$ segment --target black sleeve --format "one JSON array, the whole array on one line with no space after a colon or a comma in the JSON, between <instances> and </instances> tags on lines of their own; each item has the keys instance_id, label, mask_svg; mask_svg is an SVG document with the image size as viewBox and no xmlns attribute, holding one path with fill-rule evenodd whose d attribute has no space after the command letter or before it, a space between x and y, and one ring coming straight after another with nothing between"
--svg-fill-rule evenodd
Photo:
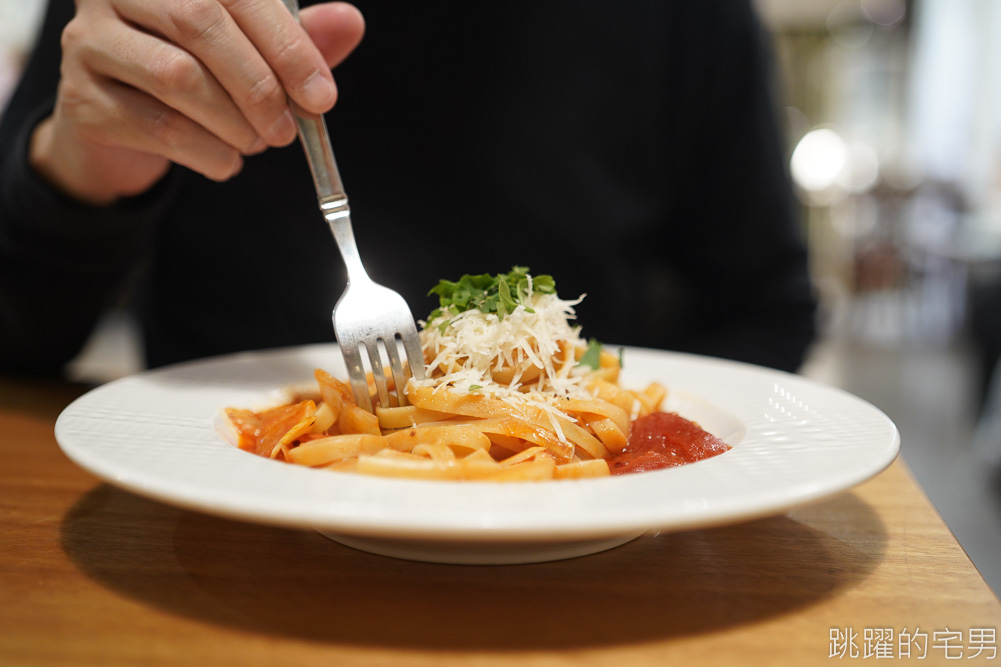
<instances>
[{"instance_id":1,"label":"black sleeve","mask_svg":"<svg viewBox=\"0 0 1001 667\"><path fill-rule=\"evenodd\" d=\"M375 276L403 292L421 315L431 309L425 293L439 279L470 273L507 271L515 262L554 276L563 296L588 295L576 310L585 335L601 341L721 356L794 371L814 337L815 305L801 225L786 167L785 147L778 121L769 41L749 0L706 0L675 2L556 0L494 4L435 1L401 7L374 0L356 0L371 28L362 47L336 73L343 95L334 112L338 157L348 172L355 219L369 221L355 229L361 248L379 248L365 259ZM425 223L410 202L423 201L430 192L444 202ZM393 226L392 245L375 222Z\"/></svg>"},{"instance_id":2,"label":"black sleeve","mask_svg":"<svg viewBox=\"0 0 1001 667\"><path fill-rule=\"evenodd\" d=\"M50 113L58 84L61 31L74 12L72 0L52 0L32 57L0 123L0 372L57 373L82 347L97 320L134 265L150 235L152 224L168 198L170 186L169 178L144 195L103 208L85 206L62 196L37 176L27 163L29 139L36 124Z\"/></svg>"},{"instance_id":3,"label":"black sleeve","mask_svg":"<svg viewBox=\"0 0 1001 667\"><path fill-rule=\"evenodd\" d=\"M778 122L769 37L758 22L749 2L707 3L691 26L693 34L672 57L681 72L679 111L667 151L685 158L673 164L670 215L680 221L658 247L666 248L679 280L687 285L687 300L675 315L690 321L671 327L670 347L792 370L800 365L815 334L815 299L810 278L802 224L798 215L786 166L785 145Z\"/></svg>"}]
</instances>

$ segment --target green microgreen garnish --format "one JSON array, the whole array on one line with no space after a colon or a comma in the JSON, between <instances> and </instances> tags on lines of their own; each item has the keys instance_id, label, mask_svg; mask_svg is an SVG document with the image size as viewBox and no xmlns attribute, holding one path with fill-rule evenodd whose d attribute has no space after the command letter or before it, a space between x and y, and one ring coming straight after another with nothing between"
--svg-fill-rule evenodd
<instances>
[{"instance_id":1,"label":"green microgreen garnish","mask_svg":"<svg viewBox=\"0 0 1001 667\"><path fill-rule=\"evenodd\" d=\"M589 340L588 345L577 366L588 366L593 370L598 370L600 367L600 357L602 346L600 342L593 338Z\"/></svg>"},{"instance_id":2,"label":"green microgreen garnish","mask_svg":"<svg viewBox=\"0 0 1001 667\"><path fill-rule=\"evenodd\" d=\"M429 315L429 322L446 313L457 315L468 310L475 309L485 314L496 314L499 320L513 312L518 306L522 306L529 312L533 312L528 303L531 285L531 293L555 294L555 282L551 275L530 276L528 267L514 266L509 273L494 275L488 274L464 275L457 281L442 280L427 293L439 296L439 307Z\"/></svg>"},{"instance_id":3,"label":"green microgreen garnish","mask_svg":"<svg viewBox=\"0 0 1001 667\"><path fill-rule=\"evenodd\" d=\"M484 388L483 387L482 385L471 384L469 387L468 391L471 392L475 392Z\"/></svg>"}]
</instances>

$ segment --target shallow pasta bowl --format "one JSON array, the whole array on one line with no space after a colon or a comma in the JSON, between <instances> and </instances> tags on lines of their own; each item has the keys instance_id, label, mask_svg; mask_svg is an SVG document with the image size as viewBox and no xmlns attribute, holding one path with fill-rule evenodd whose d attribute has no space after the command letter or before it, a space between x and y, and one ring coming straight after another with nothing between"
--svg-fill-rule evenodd
<instances>
[{"instance_id":1,"label":"shallow pasta bowl","mask_svg":"<svg viewBox=\"0 0 1001 667\"><path fill-rule=\"evenodd\" d=\"M220 414L225 407L265 407L281 401L283 389L310 383L316 367L347 377L337 346L319 345L220 357L141 373L96 388L70 404L57 420L55 432L59 445L71 460L112 485L182 508L252 522L316 530L340 543L373 553L416 560L456 563L528 563L580 556L619 546L649 531L676 531L727 524L778 514L796 506L840 493L880 472L897 457L900 439L895 425L876 407L843 391L790 374L729 361L636 348L625 348L621 385L638 388L657 380L670 390L663 407L694 420L732 446L729 452L708 460L668 470L596 479L508 484L391 479L316 470L264 459L240 450L228 442Z\"/></svg>"}]
</instances>

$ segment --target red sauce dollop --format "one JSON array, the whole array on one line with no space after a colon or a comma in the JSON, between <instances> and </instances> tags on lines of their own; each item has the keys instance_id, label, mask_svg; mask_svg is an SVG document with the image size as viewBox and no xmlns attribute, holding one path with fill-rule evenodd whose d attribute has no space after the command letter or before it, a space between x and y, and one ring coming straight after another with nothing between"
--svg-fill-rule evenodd
<instances>
[{"instance_id":1,"label":"red sauce dollop","mask_svg":"<svg viewBox=\"0 0 1001 667\"><path fill-rule=\"evenodd\" d=\"M610 471L613 475L657 470L681 465L709 458L727 451L729 447L725 442L704 430L696 423L671 412L654 412L633 422L626 448L607 457Z\"/></svg>"}]
</instances>

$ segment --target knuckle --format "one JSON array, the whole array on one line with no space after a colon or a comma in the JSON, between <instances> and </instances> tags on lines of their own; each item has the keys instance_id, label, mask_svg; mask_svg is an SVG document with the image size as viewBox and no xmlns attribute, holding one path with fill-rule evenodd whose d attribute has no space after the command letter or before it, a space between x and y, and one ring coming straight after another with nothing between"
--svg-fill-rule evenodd
<instances>
[{"instance_id":1,"label":"knuckle","mask_svg":"<svg viewBox=\"0 0 1001 667\"><path fill-rule=\"evenodd\" d=\"M150 59L147 66L147 73L152 91L159 97L170 95L194 95L202 91L204 80L204 75L197 61L191 56L185 52L164 44Z\"/></svg>"},{"instance_id":2,"label":"knuckle","mask_svg":"<svg viewBox=\"0 0 1001 667\"><path fill-rule=\"evenodd\" d=\"M221 6L213 0L173 0L167 8L167 17L179 37L182 41L193 40L200 40L224 22L224 12Z\"/></svg>"},{"instance_id":3,"label":"knuckle","mask_svg":"<svg viewBox=\"0 0 1001 667\"><path fill-rule=\"evenodd\" d=\"M88 110L92 105L91 99L87 89L81 85L74 79L64 77L60 82L58 88L57 103L60 108L73 112L75 116L80 112Z\"/></svg>"},{"instance_id":4,"label":"knuckle","mask_svg":"<svg viewBox=\"0 0 1001 667\"><path fill-rule=\"evenodd\" d=\"M100 43L96 36L99 32L91 22L82 17L78 16L66 24L60 35L60 47L64 57L61 64L63 70L69 62L86 65L90 61L102 50Z\"/></svg>"},{"instance_id":5,"label":"knuckle","mask_svg":"<svg viewBox=\"0 0 1001 667\"><path fill-rule=\"evenodd\" d=\"M173 150L183 145L185 133L181 115L172 109L164 108L152 115L148 121L148 133L156 142L169 150Z\"/></svg>"},{"instance_id":6,"label":"knuckle","mask_svg":"<svg viewBox=\"0 0 1001 667\"><path fill-rule=\"evenodd\" d=\"M247 10L253 11L253 4L254 0L220 0L221 3L227 11L234 14L243 12Z\"/></svg>"},{"instance_id":7,"label":"knuckle","mask_svg":"<svg viewBox=\"0 0 1001 667\"><path fill-rule=\"evenodd\" d=\"M122 120L125 115L122 110L112 102L95 98L86 90L63 82L59 87L55 111L59 117L72 124L81 141L86 144L97 145L109 145L114 143L115 139L123 124Z\"/></svg>"},{"instance_id":8,"label":"knuckle","mask_svg":"<svg viewBox=\"0 0 1001 667\"><path fill-rule=\"evenodd\" d=\"M276 77L270 72L246 89L241 104L248 109L260 109L283 106L285 102L285 93Z\"/></svg>"},{"instance_id":9,"label":"knuckle","mask_svg":"<svg viewBox=\"0 0 1001 667\"><path fill-rule=\"evenodd\" d=\"M299 34L295 33L292 34L284 35L279 47L274 55L274 62L277 67L282 68L286 68L309 61L304 57L306 48L305 42Z\"/></svg>"},{"instance_id":10,"label":"knuckle","mask_svg":"<svg viewBox=\"0 0 1001 667\"><path fill-rule=\"evenodd\" d=\"M83 43L89 33L84 23L79 17L75 17L66 24L61 34L60 43L63 53L73 51L79 44Z\"/></svg>"}]
</instances>

